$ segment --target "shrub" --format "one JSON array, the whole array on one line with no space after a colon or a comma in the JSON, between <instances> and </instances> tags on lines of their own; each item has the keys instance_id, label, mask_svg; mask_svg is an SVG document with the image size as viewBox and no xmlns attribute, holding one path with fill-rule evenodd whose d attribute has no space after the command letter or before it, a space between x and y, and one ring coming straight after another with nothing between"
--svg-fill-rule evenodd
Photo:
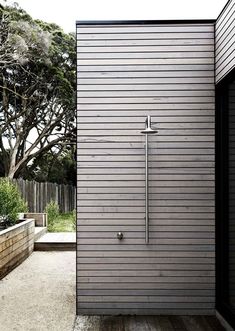
<instances>
[{"instance_id":1,"label":"shrub","mask_svg":"<svg viewBox=\"0 0 235 331\"><path fill-rule=\"evenodd\" d=\"M48 230L50 231L51 228L53 228L54 222L59 215L59 206L56 201L51 200L46 206L45 211L47 213L48 217Z\"/></svg>"},{"instance_id":2,"label":"shrub","mask_svg":"<svg viewBox=\"0 0 235 331\"><path fill-rule=\"evenodd\" d=\"M27 212L28 208L26 202L22 199L21 194L17 186L15 185L10 181L6 178L1 178L0 181L0 218L6 220L10 225L15 224L15 223L17 219L17 214L23 212Z\"/></svg>"},{"instance_id":3,"label":"shrub","mask_svg":"<svg viewBox=\"0 0 235 331\"><path fill-rule=\"evenodd\" d=\"M76 231L76 210L74 209L72 213L73 221L73 230Z\"/></svg>"}]
</instances>

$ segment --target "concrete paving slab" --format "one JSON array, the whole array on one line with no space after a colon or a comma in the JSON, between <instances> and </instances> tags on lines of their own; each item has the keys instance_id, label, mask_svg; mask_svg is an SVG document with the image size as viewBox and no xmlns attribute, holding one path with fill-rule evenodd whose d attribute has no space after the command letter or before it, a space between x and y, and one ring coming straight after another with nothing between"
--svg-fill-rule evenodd
<instances>
[{"instance_id":1,"label":"concrete paving slab","mask_svg":"<svg viewBox=\"0 0 235 331\"><path fill-rule=\"evenodd\" d=\"M76 233L74 232L60 232L55 233L47 233L40 238L35 242L34 249L36 251L75 251L76 249Z\"/></svg>"},{"instance_id":2,"label":"concrete paving slab","mask_svg":"<svg viewBox=\"0 0 235 331\"><path fill-rule=\"evenodd\" d=\"M34 241L36 241L40 238L47 233L47 227L35 227Z\"/></svg>"},{"instance_id":3,"label":"concrete paving slab","mask_svg":"<svg viewBox=\"0 0 235 331\"><path fill-rule=\"evenodd\" d=\"M62 232L50 233L48 232L39 239L38 238L37 243L76 243L76 233L74 232Z\"/></svg>"},{"instance_id":4,"label":"concrete paving slab","mask_svg":"<svg viewBox=\"0 0 235 331\"><path fill-rule=\"evenodd\" d=\"M0 281L0 331L72 331L76 313L75 309L76 291L75 287L76 277L76 252L35 252L23 263Z\"/></svg>"}]
</instances>

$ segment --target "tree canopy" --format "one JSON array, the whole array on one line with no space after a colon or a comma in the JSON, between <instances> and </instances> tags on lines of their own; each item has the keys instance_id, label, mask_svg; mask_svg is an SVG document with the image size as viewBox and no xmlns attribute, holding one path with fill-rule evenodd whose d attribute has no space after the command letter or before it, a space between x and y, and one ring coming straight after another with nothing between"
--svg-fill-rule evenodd
<instances>
[{"instance_id":1,"label":"tree canopy","mask_svg":"<svg viewBox=\"0 0 235 331\"><path fill-rule=\"evenodd\" d=\"M76 61L75 38L74 34L65 34L61 28L55 24L48 23L38 20L34 20L22 9L17 6L0 6L0 152L2 156L2 162L5 175L11 178L20 176L24 168L49 152L59 153L75 142L75 100L76 78Z\"/></svg>"},{"instance_id":2,"label":"tree canopy","mask_svg":"<svg viewBox=\"0 0 235 331\"><path fill-rule=\"evenodd\" d=\"M75 154L73 150L69 149L65 149L62 153L54 151L47 152L40 158L34 159L33 163L25 167L22 171L22 178L30 180L35 180L39 182L53 182L59 184L68 184L76 186L76 167Z\"/></svg>"}]
</instances>

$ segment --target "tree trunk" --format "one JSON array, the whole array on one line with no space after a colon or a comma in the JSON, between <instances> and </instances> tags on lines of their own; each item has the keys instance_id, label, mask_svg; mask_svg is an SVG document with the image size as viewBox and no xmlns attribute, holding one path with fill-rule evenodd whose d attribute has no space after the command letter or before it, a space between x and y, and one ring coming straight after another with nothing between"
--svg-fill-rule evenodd
<instances>
[{"instance_id":1,"label":"tree trunk","mask_svg":"<svg viewBox=\"0 0 235 331\"><path fill-rule=\"evenodd\" d=\"M6 177L9 177L7 178L13 179L16 171L16 167L11 163L9 167L8 173L6 173Z\"/></svg>"},{"instance_id":2,"label":"tree trunk","mask_svg":"<svg viewBox=\"0 0 235 331\"><path fill-rule=\"evenodd\" d=\"M11 179L15 178L14 177L20 169L22 167L26 164L27 164L26 162L27 158L21 160L17 163L16 159L13 154L13 156L10 159L9 169L8 170L6 174L6 178L7 177Z\"/></svg>"},{"instance_id":3,"label":"tree trunk","mask_svg":"<svg viewBox=\"0 0 235 331\"><path fill-rule=\"evenodd\" d=\"M9 171L6 177L10 178L8 179L13 179L14 177L15 171L13 170L11 171Z\"/></svg>"},{"instance_id":4,"label":"tree trunk","mask_svg":"<svg viewBox=\"0 0 235 331\"><path fill-rule=\"evenodd\" d=\"M9 165L9 169L6 175L8 178L13 179L16 171L17 171L18 167L16 163L16 158L18 145L19 143L18 144L18 140L17 138L16 144L10 156Z\"/></svg>"}]
</instances>

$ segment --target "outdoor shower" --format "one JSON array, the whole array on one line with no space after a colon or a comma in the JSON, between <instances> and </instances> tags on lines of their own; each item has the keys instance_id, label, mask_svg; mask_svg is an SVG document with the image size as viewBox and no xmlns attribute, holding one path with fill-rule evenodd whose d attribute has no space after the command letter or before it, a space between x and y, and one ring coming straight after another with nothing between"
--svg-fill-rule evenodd
<instances>
[{"instance_id":1,"label":"outdoor shower","mask_svg":"<svg viewBox=\"0 0 235 331\"><path fill-rule=\"evenodd\" d=\"M215 129L215 79L215 21L163 21L121 21L99 22L77 22L78 127L77 172L78 219L77 246L77 312L82 315L212 315L215 310L215 205L214 193ZM224 30L225 20L220 23L219 29ZM222 36L218 46L223 51ZM228 22L234 18L231 11ZM229 8L235 8L235 0Z\"/></svg>"},{"instance_id":2,"label":"outdoor shower","mask_svg":"<svg viewBox=\"0 0 235 331\"><path fill-rule=\"evenodd\" d=\"M145 130L141 131L142 134L145 134L145 242L148 243L149 241L149 204L148 197L149 193L148 186L148 135L157 133L158 131L155 130L151 128L151 116L148 115L146 118L145 125Z\"/></svg>"}]
</instances>

